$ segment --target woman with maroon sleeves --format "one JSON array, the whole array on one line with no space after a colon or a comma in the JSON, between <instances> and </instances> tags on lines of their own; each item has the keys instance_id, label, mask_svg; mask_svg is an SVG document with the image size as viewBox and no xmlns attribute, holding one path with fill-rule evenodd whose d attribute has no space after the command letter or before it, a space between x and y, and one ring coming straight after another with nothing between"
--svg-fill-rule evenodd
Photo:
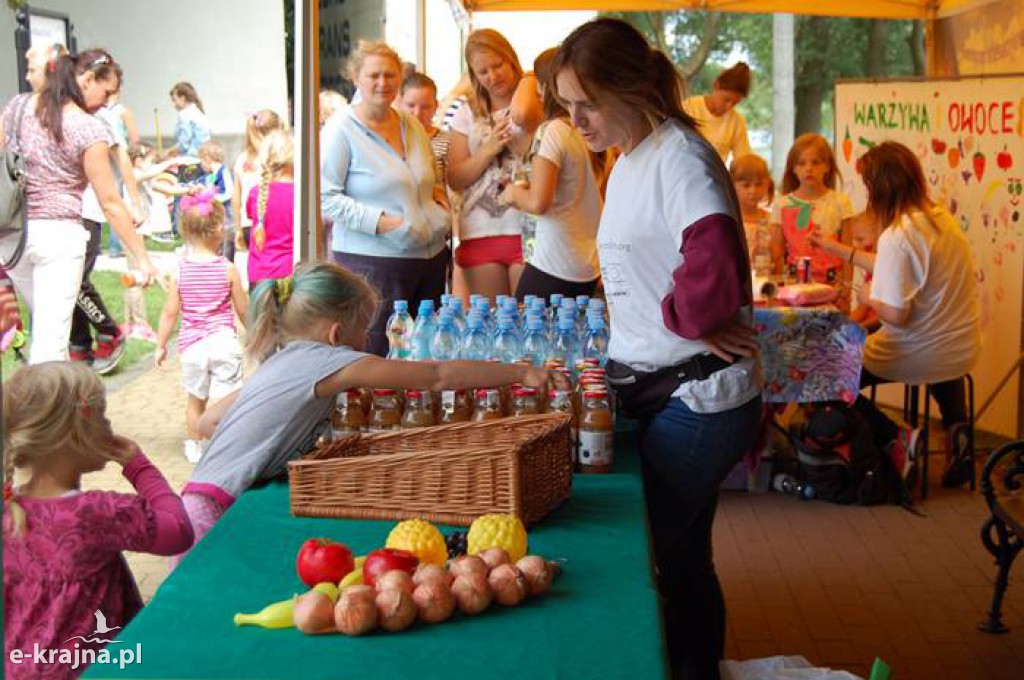
<instances>
[{"instance_id":1,"label":"woman with maroon sleeves","mask_svg":"<svg viewBox=\"0 0 1024 680\"><path fill-rule=\"evenodd\" d=\"M626 22L599 18L580 27L563 42L552 69L559 100L567 107L573 123L593 152L617 146L622 152L611 174L598 235L599 257L611 320L608 375L625 411L640 418L640 451L659 588L663 597L667 649L673 678L718 679L718 662L724 653L725 607L712 559L711 534L720 484L737 461L754 444L761 408L754 333L752 329L750 272L740 210L727 172L717 153L695 129L693 119L681 110L681 82L670 61Z\"/></svg>"}]
</instances>

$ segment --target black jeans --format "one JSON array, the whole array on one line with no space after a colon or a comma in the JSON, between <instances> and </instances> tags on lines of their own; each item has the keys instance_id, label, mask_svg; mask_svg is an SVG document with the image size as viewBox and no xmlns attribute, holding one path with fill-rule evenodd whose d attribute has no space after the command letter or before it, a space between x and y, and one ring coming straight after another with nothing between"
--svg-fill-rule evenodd
<instances>
[{"instance_id":1,"label":"black jeans","mask_svg":"<svg viewBox=\"0 0 1024 680\"><path fill-rule=\"evenodd\" d=\"M521 301L527 295L535 295L547 301L551 294L561 294L566 297L574 297L578 295L592 296L597 287L598 279L586 282L576 282L564 280L546 273L530 264L526 264L514 293L514 297Z\"/></svg>"},{"instance_id":2,"label":"black jeans","mask_svg":"<svg viewBox=\"0 0 1024 680\"><path fill-rule=\"evenodd\" d=\"M91 349L93 342L90 326L94 326L99 333L115 337L119 332L117 323L110 314L98 292L91 282L90 277L100 250L102 224L85 218L82 225L89 231L90 235L86 250L81 286L73 313L70 340L72 346Z\"/></svg>"},{"instance_id":3,"label":"black jeans","mask_svg":"<svg viewBox=\"0 0 1024 680\"><path fill-rule=\"evenodd\" d=\"M679 399L671 399L668 405L653 418L641 424L639 442L648 517L657 570L657 584L662 597L666 643L672 678L676 680L718 680L718 665L724 654L726 617L724 598L713 562L712 545L712 527L717 506L719 487L742 455L751 449L757 437L761 415L761 398L756 397L743 405L721 413L705 414L693 412Z\"/></svg>"},{"instance_id":4,"label":"black jeans","mask_svg":"<svg viewBox=\"0 0 1024 680\"><path fill-rule=\"evenodd\" d=\"M332 251L332 257L335 262L355 273L364 276L380 295L380 303L376 316L369 329L366 351L383 357L387 356L389 348L385 329L386 323L392 311L394 300L403 299L408 300L410 310L416 309L419 301L427 299L435 300L435 305L445 290L447 264L450 251L443 249L439 254L429 259L381 257L361 255Z\"/></svg>"},{"instance_id":5,"label":"black jeans","mask_svg":"<svg viewBox=\"0 0 1024 680\"><path fill-rule=\"evenodd\" d=\"M931 393L939 407L943 426L948 431L954 424L968 421L965 394L963 377L929 385ZM868 420L873 430L876 443L883 449L898 437L900 426L892 420L873 403L863 395L859 395L853 407L858 409ZM892 383L897 381L874 375L866 369L862 369L860 388L869 387L873 385Z\"/></svg>"}]
</instances>

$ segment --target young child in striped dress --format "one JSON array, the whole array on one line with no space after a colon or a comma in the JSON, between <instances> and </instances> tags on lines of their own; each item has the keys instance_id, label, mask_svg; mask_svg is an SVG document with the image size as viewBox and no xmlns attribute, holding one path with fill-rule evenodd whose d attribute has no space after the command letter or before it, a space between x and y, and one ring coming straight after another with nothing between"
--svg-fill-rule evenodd
<instances>
[{"instance_id":1,"label":"young child in striped dress","mask_svg":"<svg viewBox=\"0 0 1024 680\"><path fill-rule=\"evenodd\" d=\"M197 463L203 451L203 441L194 426L206 410L208 399L217 400L239 388L242 376L242 354L236 331L236 313L239 319L245 318L248 301L239 274L234 265L218 252L223 237L224 209L210 191L181 198L181 231L187 247L185 256L181 259L177 276L169 286L157 333L156 365L161 366L167 356L167 344L180 316L181 325L178 337L178 348L181 355L182 382L187 396L186 414L188 435L185 445L185 456L190 462Z\"/></svg>"}]
</instances>

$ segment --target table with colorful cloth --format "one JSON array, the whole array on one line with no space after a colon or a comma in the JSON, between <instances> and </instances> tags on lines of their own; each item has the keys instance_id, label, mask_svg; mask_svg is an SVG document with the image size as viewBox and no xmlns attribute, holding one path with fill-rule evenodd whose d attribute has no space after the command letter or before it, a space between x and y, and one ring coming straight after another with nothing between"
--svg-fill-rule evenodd
<instances>
[{"instance_id":1,"label":"table with colorful cloth","mask_svg":"<svg viewBox=\"0 0 1024 680\"><path fill-rule=\"evenodd\" d=\"M764 380L763 401L774 404L843 401L851 404L858 395L866 331L833 306L820 307L759 307L754 310L754 321L760 345L760 357Z\"/></svg>"},{"instance_id":2,"label":"table with colorful cloth","mask_svg":"<svg viewBox=\"0 0 1024 680\"><path fill-rule=\"evenodd\" d=\"M400 633L377 632L357 639L341 635L307 636L294 629L271 630L233 625L235 612L256 612L268 604L305 590L295 574L295 555L305 538L324 536L345 542L359 555L382 546L394 522L298 518L290 515L287 483L277 481L245 493L159 588L152 600L108 648L140 648L142 661L125 667L94 664L84 678L262 679L415 678L531 679L562 678L667 678L657 593L652 574L641 476L634 435L620 432L616 439L616 465L614 474L574 476L571 499L529 530L530 552L563 562L563 574L546 594L509 609L495 604L477 617L456 614L446 622L433 625L418 623ZM456 527L440 527L445 534Z\"/></svg>"}]
</instances>

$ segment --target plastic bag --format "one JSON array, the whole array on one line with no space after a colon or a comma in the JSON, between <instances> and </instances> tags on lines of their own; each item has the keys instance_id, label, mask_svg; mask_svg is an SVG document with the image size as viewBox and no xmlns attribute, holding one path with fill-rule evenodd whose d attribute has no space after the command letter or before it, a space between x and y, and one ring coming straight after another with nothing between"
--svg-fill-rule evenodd
<instances>
[{"instance_id":1,"label":"plastic bag","mask_svg":"<svg viewBox=\"0 0 1024 680\"><path fill-rule=\"evenodd\" d=\"M726 660L721 662L720 667L722 680L864 680L859 677L845 671L814 667L804 656L775 656L766 658L741 661Z\"/></svg>"}]
</instances>

